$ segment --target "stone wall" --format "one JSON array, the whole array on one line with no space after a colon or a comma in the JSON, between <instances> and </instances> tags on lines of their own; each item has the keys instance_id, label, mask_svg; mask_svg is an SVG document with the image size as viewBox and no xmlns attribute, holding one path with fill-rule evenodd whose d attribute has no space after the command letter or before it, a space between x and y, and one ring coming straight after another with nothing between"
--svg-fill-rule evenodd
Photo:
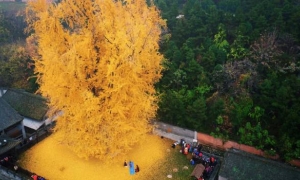
<instances>
[{"instance_id":1,"label":"stone wall","mask_svg":"<svg viewBox=\"0 0 300 180\"><path fill-rule=\"evenodd\" d=\"M160 122L155 122L154 126L156 131L160 131L160 133L158 133L168 138L172 139L176 141L180 139L181 138L183 138L189 141L195 139L199 142L204 145L210 146L210 147L226 151L233 148L236 149L249 153L277 160L281 157L278 156L280 155L270 156L263 151L254 147L242 144L232 141L224 141L221 139L199 132L193 131L175 126L168 124ZM300 167L300 161L299 159L295 159L288 162L292 165L295 166Z\"/></svg>"}]
</instances>

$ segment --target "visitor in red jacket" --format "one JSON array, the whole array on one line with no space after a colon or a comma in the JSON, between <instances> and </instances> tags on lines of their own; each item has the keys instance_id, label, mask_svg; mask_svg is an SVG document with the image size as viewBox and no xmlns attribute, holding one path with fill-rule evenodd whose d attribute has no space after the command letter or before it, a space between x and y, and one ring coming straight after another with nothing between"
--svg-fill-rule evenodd
<instances>
[{"instance_id":1,"label":"visitor in red jacket","mask_svg":"<svg viewBox=\"0 0 300 180\"><path fill-rule=\"evenodd\" d=\"M38 176L36 174L32 174L34 175L31 175L31 178L34 180L38 180Z\"/></svg>"}]
</instances>

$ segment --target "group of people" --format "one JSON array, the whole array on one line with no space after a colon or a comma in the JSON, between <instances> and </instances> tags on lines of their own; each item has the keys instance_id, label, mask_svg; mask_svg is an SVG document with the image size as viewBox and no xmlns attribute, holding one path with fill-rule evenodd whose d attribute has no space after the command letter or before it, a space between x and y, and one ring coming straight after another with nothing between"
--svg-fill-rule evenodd
<instances>
[{"instance_id":1,"label":"group of people","mask_svg":"<svg viewBox=\"0 0 300 180\"><path fill-rule=\"evenodd\" d=\"M135 167L134 172L139 172L140 170L140 169L138 165L136 165L136 169ZM129 167L132 168L133 168L132 165L133 167L133 162L131 161L129 161ZM125 159L123 166L124 164L124 167L128 167L127 161Z\"/></svg>"},{"instance_id":2,"label":"group of people","mask_svg":"<svg viewBox=\"0 0 300 180\"><path fill-rule=\"evenodd\" d=\"M192 154L192 158L190 160L191 165L202 164L205 168L202 175L199 180L202 180L210 177L211 173L212 173L214 168L217 164L217 161L215 157L214 156L210 156L210 157L202 153L202 144L194 142L191 144L186 143L182 138L180 142L175 142L172 146L174 149L175 147L175 146L179 144L181 145L181 150L180 150L184 155L188 155L186 154L190 153Z\"/></svg>"},{"instance_id":3,"label":"group of people","mask_svg":"<svg viewBox=\"0 0 300 180\"><path fill-rule=\"evenodd\" d=\"M45 180L45 178L41 176L39 176L26 170L22 168L17 165L16 160L12 155L7 155L0 159L0 165L9 169L16 173L19 173L24 175L29 176L34 180Z\"/></svg>"},{"instance_id":4,"label":"group of people","mask_svg":"<svg viewBox=\"0 0 300 180\"><path fill-rule=\"evenodd\" d=\"M213 170L217 163L217 161L214 156L210 156L210 157L206 155L201 152L201 148L197 147L199 148L195 149L194 150L192 153L192 159L190 160L192 165L196 164L200 164L200 163L204 165L205 169L204 169L202 177L201 176L200 180L204 179L209 178L213 171Z\"/></svg>"},{"instance_id":5,"label":"group of people","mask_svg":"<svg viewBox=\"0 0 300 180\"><path fill-rule=\"evenodd\" d=\"M19 167L20 166L16 165L16 161L14 157L10 155L6 155L8 156L3 156L5 157L1 158L0 163L0 165L7 168L12 170L16 173L18 172L19 168Z\"/></svg>"},{"instance_id":6,"label":"group of people","mask_svg":"<svg viewBox=\"0 0 300 180\"><path fill-rule=\"evenodd\" d=\"M199 164L203 164L205 168L202 175L199 180L202 180L206 178L209 178L213 171L213 170L217 163L215 158L213 156L209 157L206 156L201 153L198 154L200 155L193 155L193 158L190 160L192 165Z\"/></svg>"}]
</instances>

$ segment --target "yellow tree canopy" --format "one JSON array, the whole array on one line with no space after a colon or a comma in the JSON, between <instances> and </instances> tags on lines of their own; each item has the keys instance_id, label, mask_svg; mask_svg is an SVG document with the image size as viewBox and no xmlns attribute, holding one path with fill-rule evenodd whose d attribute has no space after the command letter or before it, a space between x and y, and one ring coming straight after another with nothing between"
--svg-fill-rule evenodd
<instances>
[{"instance_id":1,"label":"yellow tree canopy","mask_svg":"<svg viewBox=\"0 0 300 180\"><path fill-rule=\"evenodd\" d=\"M161 29L165 26L165 22L161 19L159 12L153 5L149 6L145 0L65 0L57 4L50 4L45 0L36 0L29 3L27 9L27 22L37 40L38 54L35 58L35 68L40 86L39 90L44 96L49 98L51 106L63 111L63 115L58 119L56 129L63 134L63 141L80 156L85 158L94 157L101 159L125 153L147 133L151 130L151 120L155 115L157 108L157 97L155 93L154 84L161 77L162 63L162 55L158 52Z\"/></svg>"}]
</instances>

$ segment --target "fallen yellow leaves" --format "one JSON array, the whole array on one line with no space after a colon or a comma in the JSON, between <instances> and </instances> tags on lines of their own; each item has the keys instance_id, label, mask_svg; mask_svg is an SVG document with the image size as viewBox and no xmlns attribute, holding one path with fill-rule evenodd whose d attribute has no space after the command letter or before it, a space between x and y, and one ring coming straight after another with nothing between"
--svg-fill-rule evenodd
<instances>
[{"instance_id":1,"label":"fallen yellow leaves","mask_svg":"<svg viewBox=\"0 0 300 180\"><path fill-rule=\"evenodd\" d=\"M170 145L170 141L166 139L162 139L158 136L147 134L146 140L135 146L126 156L118 157L119 160L115 163L108 164L108 163L94 159L86 160L78 158L78 156L61 143L58 140L59 134L57 133L53 134L44 140L40 142L24 153L20 161L20 166L40 175L50 180L81 180L85 179L106 180L132 180L139 179L137 180L149 179L153 172L159 171L158 167L168 154L166 147L166 143ZM124 160L133 161L135 165L139 165L141 171L133 175L129 175L129 168L123 167Z\"/></svg>"}]
</instances>

